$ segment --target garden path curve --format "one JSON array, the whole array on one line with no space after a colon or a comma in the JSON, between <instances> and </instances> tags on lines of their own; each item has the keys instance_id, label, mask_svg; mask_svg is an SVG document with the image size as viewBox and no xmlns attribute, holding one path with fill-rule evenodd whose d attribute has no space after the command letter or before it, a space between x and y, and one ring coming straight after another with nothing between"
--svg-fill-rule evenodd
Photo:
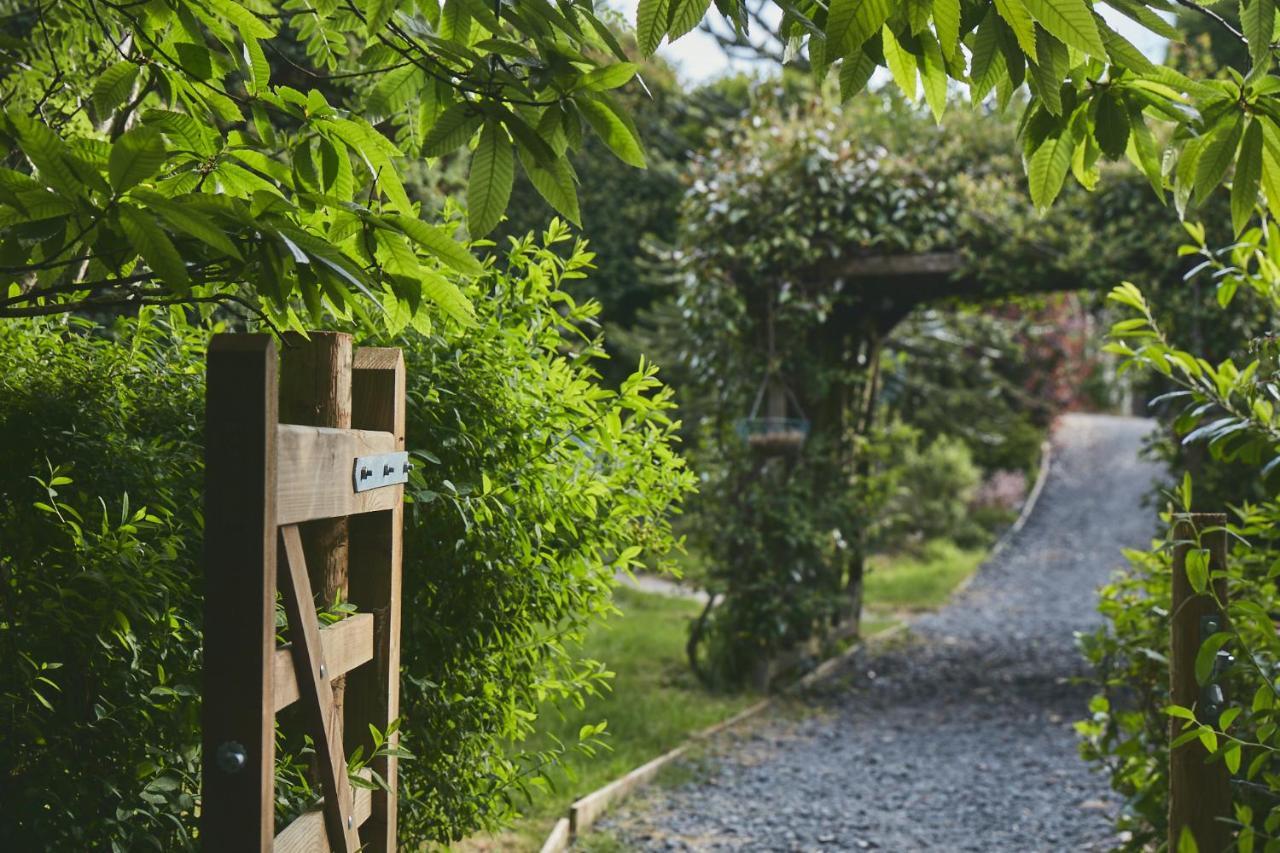
<instances>
[{"instance_id":1,"label":"garden path curve","mask_svg":"<svg viewBox=\"0 0 1280 853\"><path fill-rule=\"evenodd\" d=\"M1096 415L1067 415L1055 431L1053 461L1044 492L1025 526L946 608L913 622L908 640L852 658L839 675L805 697L803 709L783 709L718 740L693 770L697 781L653 792L602 823L630 850L843 850L1052 851L1109 849L1116 840L1110 821L1119 804L1104 780L1079 760L1072 722L1084 714L1089 690L1071 680L1085 672L1072 635L1097 625L1096 590L1122 562L1121 547L1147 545L1154 530L1151 511L1140 506L1158 469L1137 457L1149 420Z\"/></svg>"}]
</instances>

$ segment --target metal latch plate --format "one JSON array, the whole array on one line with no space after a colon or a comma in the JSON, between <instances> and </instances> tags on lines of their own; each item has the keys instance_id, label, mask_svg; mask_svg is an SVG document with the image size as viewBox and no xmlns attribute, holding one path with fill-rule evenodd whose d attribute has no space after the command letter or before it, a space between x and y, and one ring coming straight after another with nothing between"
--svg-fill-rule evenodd
<instances>
[{"instance_id":1,"label":"metal latch plate","mask_svg":"<svg viewBox=\"0 0 1280 853\"><path fill-rule=\"evenodd\" d=\"M356 457L354 461L353 476L354 491L358 493L380 488L406 483L412 466L409 462L407 451Z\"/></svg>"}]
</instances>

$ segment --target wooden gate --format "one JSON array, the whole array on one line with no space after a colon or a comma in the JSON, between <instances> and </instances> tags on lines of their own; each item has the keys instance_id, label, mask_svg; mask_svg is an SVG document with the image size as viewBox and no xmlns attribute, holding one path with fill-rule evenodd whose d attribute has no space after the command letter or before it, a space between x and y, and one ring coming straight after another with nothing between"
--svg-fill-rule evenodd
<instances>
[{"instance_id":1,"label":"wooden gate","mask_svg":"<svg viewBox=\"0 0 1280 853\"><path fill-rule=\"evenodd\" d=\"M274 340L266 335L218 335L210 345L207 368L205 530L205 595L201 841L206 851L396 850L396 758L377 759L370 767L390 790L351 788L345 757L361 744L367 756L373 749L370 725L384 733L398 715L398 691L403 483L410 467L404 454L405 369L399 349L352 348L349 336L319 333L285 342L281 369ZM317 754L317 775L324 807L300 817L277 835L274 831L275 718L278 711L298 701ZM350 601L359 612L325 628L318 625L313 590L328 604L338 595ZM278 646L276 636L277 589L287 616L289 645Z\"/></svg>"}]
</instances>

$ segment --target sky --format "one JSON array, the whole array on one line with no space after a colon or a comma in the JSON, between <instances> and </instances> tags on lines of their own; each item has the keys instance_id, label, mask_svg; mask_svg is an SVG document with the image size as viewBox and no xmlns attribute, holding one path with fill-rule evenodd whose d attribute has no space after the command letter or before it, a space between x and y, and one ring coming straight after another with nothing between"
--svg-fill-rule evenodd
<instances>
[{"instance_id":1,"label":"sky","mask_svg":"<svg viewBox=\"0 0 1280 853\"><path fill-rule=\"evenodd\" d=\"M677 66L686 82L695 84L705 82L731 71L751 69L752 63L728 59L711 36L696 29L673 44L664 44L657 53ZM1101 13L1114 28L1155 61L1163 61L1166 40L1149 32L1109 7L1100 5ZM620 10L634 26L637 0L610 0L611 5Z\"/></svg>"}]
</instances>

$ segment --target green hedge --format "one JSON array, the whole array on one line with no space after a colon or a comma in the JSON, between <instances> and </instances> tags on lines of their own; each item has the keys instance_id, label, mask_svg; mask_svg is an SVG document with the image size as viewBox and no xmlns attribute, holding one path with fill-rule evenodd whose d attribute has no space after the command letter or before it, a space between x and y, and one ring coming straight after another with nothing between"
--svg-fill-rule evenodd
<instances>
[{"instance_id":1,"label":"green hedge","mask_svg":"<svg viewBox=\"0 0 1280 853\"><path fill-rule=\"evenodd\" d=\"M409 448L419 453L406 532L402 697L404 743L416 758L402 762L401 828L406 841L447 840L508 820L525 790L558 761L561 750L521 752L539 701L580 699L607 678L602 663L574 659L565 642L610 608L614 567L663 554L673 543L666 516L693 481L674 451L668 394L647 366L615 393L599 386L594 366L602 350L590 334L594 305L574 305L559 284L584 274L591 257L581 247L549 249L568 235L555 224L540 244L526 239L470 293L478 315L472 328L424 330L396 343L405 347L410 375ZM188 327L179 315L147 317L105 328L65 319L0 324L0 530L0 804L0 849L180 849L193 846L198 805L203 351L210 329ZM291 771L276 788L281 816L314 798Z\"/></svg>"}]
</instances>

